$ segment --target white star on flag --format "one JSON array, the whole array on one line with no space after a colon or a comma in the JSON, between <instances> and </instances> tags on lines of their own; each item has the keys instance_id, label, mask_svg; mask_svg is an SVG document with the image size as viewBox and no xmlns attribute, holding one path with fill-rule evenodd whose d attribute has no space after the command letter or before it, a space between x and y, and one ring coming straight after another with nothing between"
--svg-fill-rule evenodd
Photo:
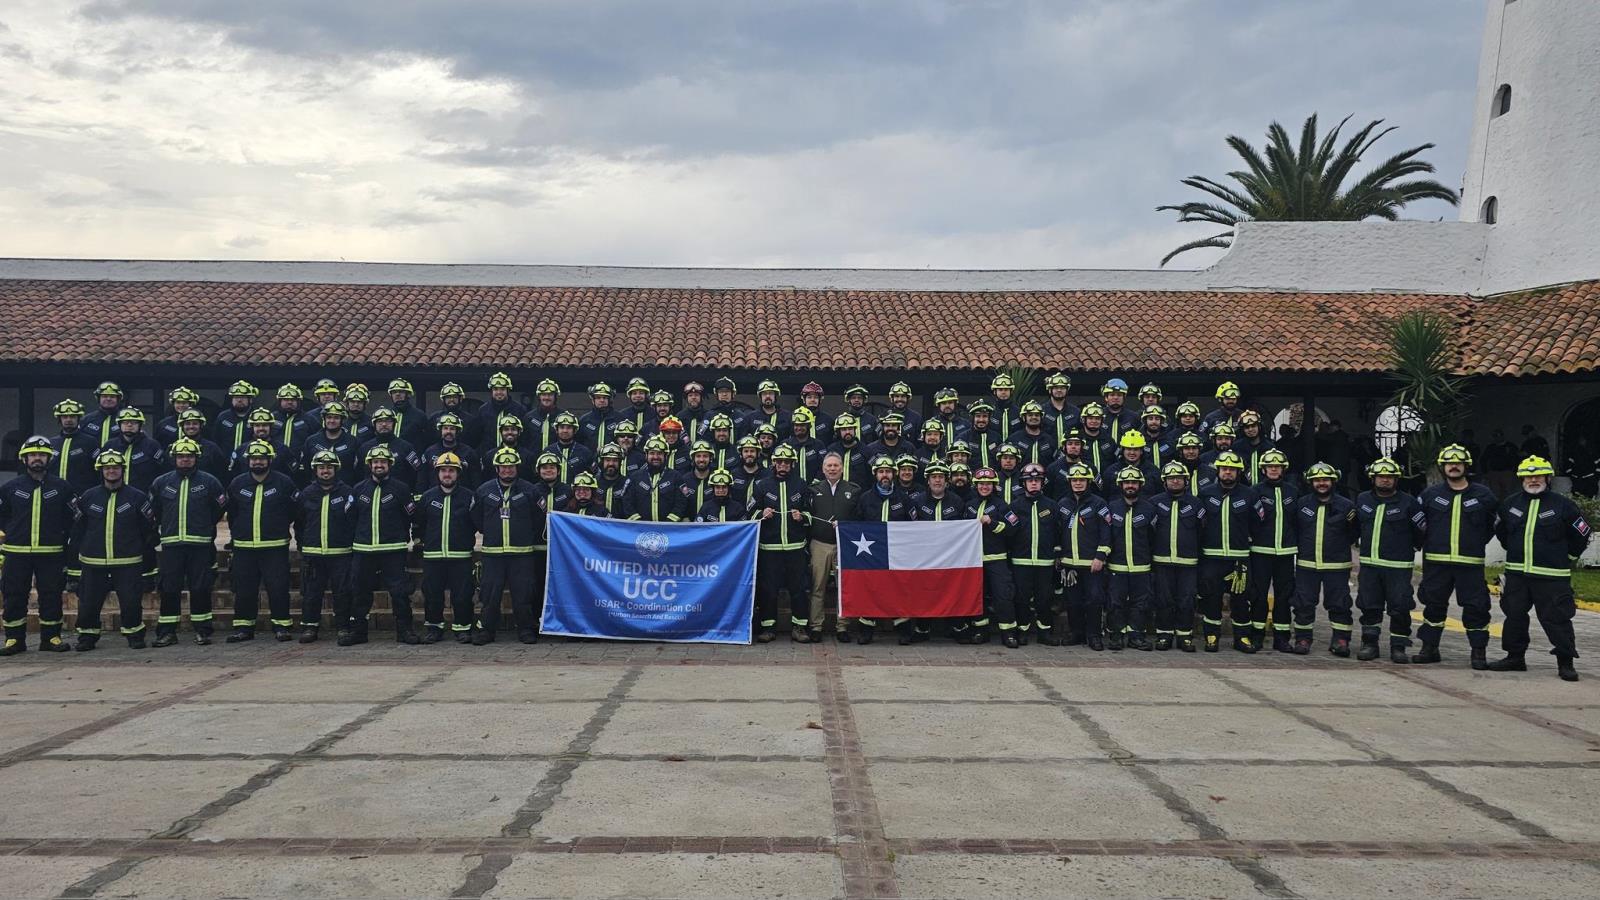
<instances>
[{"instance_id":1,"label":"white star on flag","mask_svg":"<svg viewBox=\"0 0 1600 900\"><path fill-rule=\"evenodd\" d=\"M851 543L856 547L857 555L869 554L872 547L876 542L868 538L863 534Z\"/></svg>"}]
</instances>

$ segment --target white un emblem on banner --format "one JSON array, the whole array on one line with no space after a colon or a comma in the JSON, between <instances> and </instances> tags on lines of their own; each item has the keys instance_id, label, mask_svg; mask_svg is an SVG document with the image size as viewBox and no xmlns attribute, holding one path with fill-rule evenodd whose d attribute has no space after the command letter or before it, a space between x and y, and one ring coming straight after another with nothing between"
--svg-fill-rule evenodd
<instances>
[{"instance_id":1,"label":"white un emblem on banner","mask_svg":"<svg viewBox=\"0 0 1600 900\"><path fill-rule=\"evenodd\" d=\"M668 548L669 540L666 534L652 531L640 534L635 541L635 548L644 558L653 559L662 557Z\"/></svg>"}]
</instances>

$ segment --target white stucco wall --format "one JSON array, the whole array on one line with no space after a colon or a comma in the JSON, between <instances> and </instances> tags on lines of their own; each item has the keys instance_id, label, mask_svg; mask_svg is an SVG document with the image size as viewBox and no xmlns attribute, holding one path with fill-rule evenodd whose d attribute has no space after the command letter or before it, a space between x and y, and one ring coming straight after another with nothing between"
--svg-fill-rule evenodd
<instances>
[{"instance_id":1,"label":"white stucco wall","mask_svg":"<svg viewBox=\"0 0 1600 900\"><path fill-rule=\"evenodd\" d=\"M1590 0L1488 0L1472 138L1461 209L1462 220L1478 222L1485 198L1497 198L1498 223L1491 231L1480 293L1488 294L1600 277L1600 4ZM1511 87L1511 109L1497 118L1491 112L1500 85Z\"/></svg>"}]
</instances>

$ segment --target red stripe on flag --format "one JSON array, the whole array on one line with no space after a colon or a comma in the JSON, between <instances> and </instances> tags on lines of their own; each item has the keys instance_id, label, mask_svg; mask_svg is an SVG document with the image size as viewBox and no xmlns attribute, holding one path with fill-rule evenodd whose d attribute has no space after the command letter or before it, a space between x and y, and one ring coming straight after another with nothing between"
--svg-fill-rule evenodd
<instances>
[{"instance_id":1,"label":"red stripe on flag","mask_svg":"<svg viewBox=\"0 0 1600 900\"><path fill-rule=\"evenodd\" d=\"M840 575L842 616L850 617L883 618L890 617L932 618L938 617L977 616L982 614L983 569L975 568L903 570L877 569L843 569Z\"/></svg>"}]
</instances>

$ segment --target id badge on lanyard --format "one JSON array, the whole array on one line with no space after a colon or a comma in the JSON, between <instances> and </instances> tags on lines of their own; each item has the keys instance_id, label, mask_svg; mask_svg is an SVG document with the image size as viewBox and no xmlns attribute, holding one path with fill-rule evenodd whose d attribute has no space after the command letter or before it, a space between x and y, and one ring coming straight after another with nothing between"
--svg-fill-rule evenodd
<instances>
[{"instance_id":1,"label":"id badge on lanyard","mask_svg":"<svg viewBox=\"0 0 1600 900\"><path fill-rule=\"evenodd\" d=\"M502 503L500 509L500 518L508 522L511 518L511 512L510 505L512 497L508 494L503 494L502 499Z\"/></svg>"}]
</instances>

